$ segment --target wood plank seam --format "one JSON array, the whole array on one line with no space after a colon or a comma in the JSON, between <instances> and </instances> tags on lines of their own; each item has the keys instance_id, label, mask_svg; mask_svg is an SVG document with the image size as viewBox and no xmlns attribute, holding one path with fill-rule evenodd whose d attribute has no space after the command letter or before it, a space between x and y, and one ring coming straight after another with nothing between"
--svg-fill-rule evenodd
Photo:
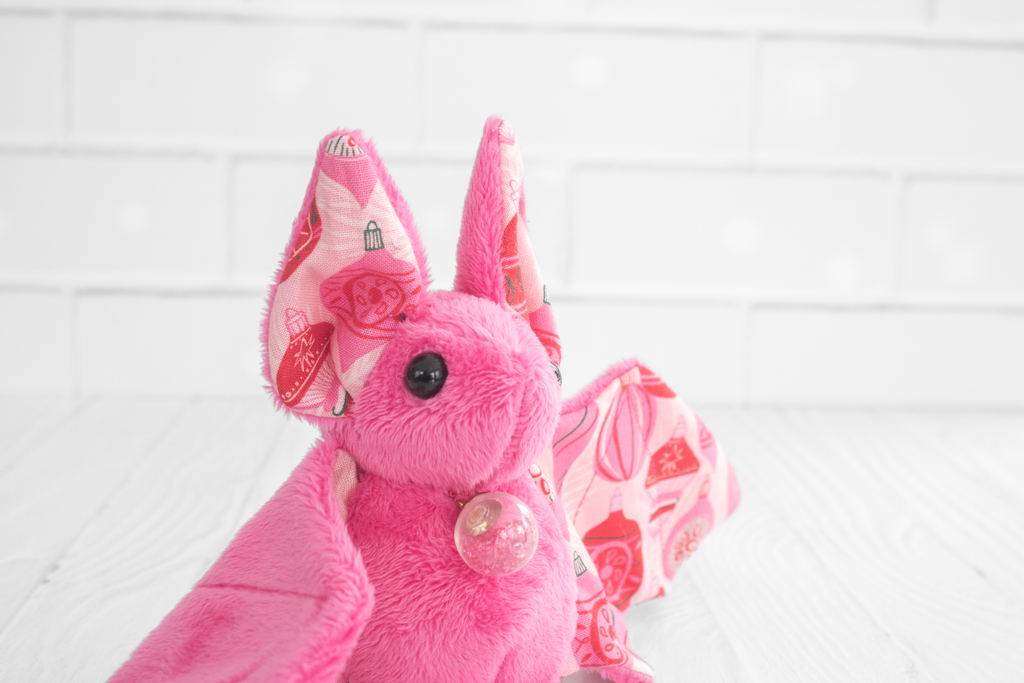
<instances>
[{"instance_id":1,"label":"wood plank seam","mask_svg":"<svg viewBox=\"0 0 1024 683\"><path fill-rule=\"evenodd\" d=\"M133 472L145 459L145 455L155 450L186 412L193 400L181 405L173 416L168 420L160 431L149 443L145 449L135 461L134 465L126 471L116 485L112 487L105 499L97 508L90 520L83 524L79 531L63 544L56 559L48 565L42 577L24 597L16 610L12 611L9 617L0 627L0 642L7 638L10 627L16 620L40 586L48 582L50 575L59 568L62 560L67 552L87 530L91 521L100 515L107 506L109 502L125 485L130 479Z\"/></svg>"}]
</instances>

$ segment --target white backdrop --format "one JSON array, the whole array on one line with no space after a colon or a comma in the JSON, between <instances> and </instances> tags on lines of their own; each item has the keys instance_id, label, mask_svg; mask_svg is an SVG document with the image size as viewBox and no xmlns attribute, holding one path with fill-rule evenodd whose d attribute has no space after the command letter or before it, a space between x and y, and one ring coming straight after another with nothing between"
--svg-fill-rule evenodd
<instances>
[{"instance_id":1,"label":"white backdrop","mask_svg":"<svg viewBox=\"0 0 1024 683\"><path fill-rule=\"evenodd\" d=\"M615 360L638 354L693 404L1022 406L1024 393L1024 4L1007 0L696 0L680 2L471 3L114 2L99 0L0 2L0 392L74 394L250 394L260 392L258 330L264 293L302 198L318 140L336 126L361 128L374 138L423 231L437 287L450 286L462 198L485 116L500 113L514 124L523 148L530 229L564 339L566 392L577 390Z\"/></svg>"}]
</instances>

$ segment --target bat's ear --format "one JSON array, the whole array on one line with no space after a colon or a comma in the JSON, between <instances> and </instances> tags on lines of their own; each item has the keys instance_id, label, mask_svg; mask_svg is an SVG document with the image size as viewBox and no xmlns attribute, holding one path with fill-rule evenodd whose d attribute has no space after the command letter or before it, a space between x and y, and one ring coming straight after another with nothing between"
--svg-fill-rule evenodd
<instances>
[{"instance_id":1,"label":"bat's ear","mask_svg":"<svg viewBox=\"0 0 1024 683\"><path fill-rule=\"evenodd\" d=\"M525 217L522 160L514 132L508 123L493 116L487 121L477 155L465 203L457 256L457 266L454 289L500 303L513 314L521 317L528 322L545 348L551 361L557 365L561 365L561 349L552 312L529 239Z\"/></svg>"},{"instance_id":2,"label":"bat's ear","mask_svg":"<svg viewBox=\"0 0 1024 683\"><path fill-rule=\"evenodd\" d=\"M297 413L317 418L340 417L351 409L366 378L403 317L414 308L429 280L423 247L409 210L371 143L357 131L338 130L324 138L319 147L312 177L269 297L263 337L265 377L280 404Z\"/></svg>"}]
</instances>

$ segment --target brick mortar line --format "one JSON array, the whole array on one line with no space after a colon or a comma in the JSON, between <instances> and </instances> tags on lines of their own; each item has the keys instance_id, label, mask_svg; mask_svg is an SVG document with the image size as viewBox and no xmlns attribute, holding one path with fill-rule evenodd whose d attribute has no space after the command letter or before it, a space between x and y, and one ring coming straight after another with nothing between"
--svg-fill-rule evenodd
<instances>
[{"instance_id":1,"label":"brick mortar line","mask_svg":"<svg viewBox=\"0 0 1024 683\"><path fill-rule=\"evenodd\" d=\"M918 162L895 160L861 160L837 157L832 160L781 156L737 154L697 155L633 152L631 158L608 160L601 153L575 149L550 149L523 155L528 166L531 162L567 164L575 171L622 169L632 171L684 171L808 173L851 175L904 176L909 179L933 178L975 180L1024 180L1024 164L933 162ZM276 151L249 145L151 144L136 142L24 142L0 140L0 157L22 155L89 157L164 158L186 160L204 160L214 164L224 157L232 164L259 162L311 162L315 145L306 150L282 146ZM468 147L464 150L400 149L387 154L390 163L404 162L472 165L475 152Z\"/></svg>"},{"instance_id":2,"label":"brick mortar line","mask_svg":"<svg viewBox=\"0 0 1024 683\"><path fill-rule=\"evenodd\" d=\"M1000 30L984 26L947 26L924 20L899 25L899 21L874 23L861 21L852 25L842 19L815 21L736 20L725 18L682 17L671 13L602 12L590 14L568 13L537 13L525 15L510 10L468 13L464 10L354 10L350 8L331 9L323 6L305 10L291 10L284 8L205 7L200 4L187 8L167 9L136 7L127 4L99 3L86 7L76 3L56 2L44 7L36 5L13 5L0 8L0 16L50 16L63 10L74 19L125 19L195 21L234 23L264 23L321 24L325 21L372 26L391 26L399 30L416 23L427 29L483 29L598 32L680 35L734 39L756 36L766 39L830 40L860 42L883 42L925 45L1024 48L1024 29Z\"/></svg>"},{"instance_id":3,"label":"brick mortar line","mask_svg":"<svg viewBox=\"0 0 1024 683\"><path fill-rule=\"evenodd\" d=\"M717 307L741 307L746 315L765 310L792 309L852 311L927 311L972 313L987 312L1024 313L1024 298L1001 299L911 296L907 295L843 296L787 294L750 295L740 292L661 292L637 290L596 291L571 288L552 288L550 295L556 305L561 302L644 303ZM138 283L71 282L56 279L52 282L0 278L0 294L24 292L47 293L79 299L85 297L180 298L235 298L266 297L266 285L245 282L195 283L180 282Z\"/></svg>"}]
</instances>

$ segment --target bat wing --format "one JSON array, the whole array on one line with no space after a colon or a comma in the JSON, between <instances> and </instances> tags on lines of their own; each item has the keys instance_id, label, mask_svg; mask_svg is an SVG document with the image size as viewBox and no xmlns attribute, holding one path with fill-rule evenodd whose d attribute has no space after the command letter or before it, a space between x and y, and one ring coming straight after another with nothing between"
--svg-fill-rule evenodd
<instances>
[{"instance_id":1,"label":"bat wing","mask_svg":"<svg viewBox=\"0 0 1024 683\"><path fill-rule=\"evenodd\" d=\"M335 494L337 448L321 441L306 457L283 486L240 531L208 572L142 643L111 679L111 683L161 682L192 683L226 683L230 681L297 683L336 683L372 609L372 590L360 557L349 538Z\"/></svg>"},{"instance_id":2,"label":"bat wing","mask_svg":"<svg viewBox=\"0 0 1024 683\"><path fill-rule=\"evenodd\" d=\"M654 373L634 360L618 364L566 403L553 441L552 466L555 486L569 518L598 565L605 559L629 560L629 573L612 572L618 581L606 586L609 600L623 611L631 605L661 595L668 589L679 563L691 554L701 539L737 507L740 495L736 476L722 449L697 415ZM632 550L629 558L612 557L625 547Z\"/></svg>"}]
</instances>

